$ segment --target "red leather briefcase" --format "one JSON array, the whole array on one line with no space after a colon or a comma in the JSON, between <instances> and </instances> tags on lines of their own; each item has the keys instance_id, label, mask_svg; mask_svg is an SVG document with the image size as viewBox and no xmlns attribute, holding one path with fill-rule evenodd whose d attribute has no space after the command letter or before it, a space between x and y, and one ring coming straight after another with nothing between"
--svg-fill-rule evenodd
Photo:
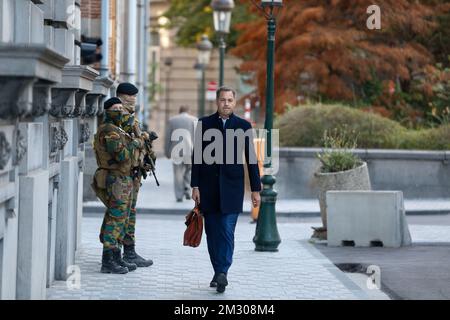
<instances>
[{"instance_id":1,"label":"red leather briefcase","mask_svg":"<svg viewBox=\"0 0 450 320\"><path fill-rule=\"evenodd\" d=\"M184 234L184 246L197 247L200 245L203 231L203 216L200 212L199 208L197 206L187 214L185 223L187 227Z\"/></svg>"}]
</instances>

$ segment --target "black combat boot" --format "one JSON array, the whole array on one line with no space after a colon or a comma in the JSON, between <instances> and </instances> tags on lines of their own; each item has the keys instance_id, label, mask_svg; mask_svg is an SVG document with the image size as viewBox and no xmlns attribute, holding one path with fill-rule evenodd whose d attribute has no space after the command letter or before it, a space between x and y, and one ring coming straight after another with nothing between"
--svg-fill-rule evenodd
<instances>
[{"instance_id":1,"label":"black combat boot","mask_svg":"<svg viewBox=\"0 0 450 320\"><path fill-rule=\"evenodd\" d=\"M123 260L121 254L121 250L119 249L117 249L113 251L113 255L115 262L119 265L123 267L126 267L130 272L135 270L137 269L137 265L134 263L129 263Z\"/></svg>"},{"instance_id":2,"label":"black combat boot","mask_svg":"<svg viewBox=\"0 0 450 320\"><path fill-rule=\"evenodd\" d=\"M137 265L137 267L148 267L152 265L153 261L149 259L147 260L140 256L135 252L135 245L124 245L124 253L123 258L126 262L131 263L133 263Z\"/></svg>"},{"instance_id":3,"label":"black combat boot","mask_svg":"<svg viewBox=\"0 0 450 320\"><path fill-rule=\"evenodd\" d=\"M112 249L108 249L103 251L102 260L101 273L125 274L129 272L128 268L122 266L117 263L114 258L114 254Z\"/></svg>"}]
</instances>

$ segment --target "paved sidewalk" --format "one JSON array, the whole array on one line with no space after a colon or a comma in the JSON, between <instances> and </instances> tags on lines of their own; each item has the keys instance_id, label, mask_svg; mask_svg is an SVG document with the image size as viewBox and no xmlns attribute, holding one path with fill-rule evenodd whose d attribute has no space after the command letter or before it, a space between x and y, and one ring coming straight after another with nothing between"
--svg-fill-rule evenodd
<instances>
[{"instance_id":1,"label":"paved sidewalk","mask_svg":"<svg viewBox=\"0 0 450 320\"><path fill-rule=\"evenodd\" d=\"M77 290L68 290L65 282L56 282L48 291L48 299L184 299L188 300L205 299L235 299L239 300L262 299L367 299L368 295L337 268L311 244L307 242L311 232L310 223L301 223L288 219L278 224L282 242L277 253L255 252L252 239L256 225L248 223L248 217L240 217L236 232L236 245L234 263L229 273L229 286L224 294L219 294L208 286L213 274L204 237L199 248L182 247L182 237L185 227L183 218L179 216L144 215L138 218L137 228L138 252L144 256L154 258L154 265L148 268L142 268L125 275L111 275L99 273L102 248L98 240L98 232L101 222L101 216L84 217L82 228L82 248L78 253L76 262L81 269L81 288Z\"/></svg>"},{"instance_id":2,"label":"paved sidewalk","mask_svg":"<svg viewBox=\"0 0 450 320\"><path fill-rule=\"evenodd\" d=\"M383 277L389 287L392 282L394 290L398 281L407 281L429 271L428 277L436 273L426 268L425 253L429 256L434 254L430 246L441 246L446 257L439 257L439 251L434 259L437 264L449 260L445 248L450 242L450 218L436 216L431 220L427 217L407 217L414 247L396 249L382 248L331 248L310 244L308 240L311 234L311 226L320 226L320 220L316 218L299 219L295 218L278 218L278 229L282 240L277 253L255 252L252 239L256 225L248 223L250 217L240 216L236 232L236 248L234 262L229 274L230 285L224 295L220 295L208 287L212 273L204 237L199 248L182 247L182 235L185 229L183 217L171 215L142 215L138 217L137 234L139 252L143 255L154 259L155 264L149 268L139 269L126 275L109 275L99 273L101 256L101 247L98 241L98 232L102 218L97 215L91 215L83 218L82 231L82 248L78 253L76 263L81 269L81 290L68 290L65 282L56 282L48 291L48 299L184 299L188 300L205 299L209 300L222 299L371 299L387 298L383 293L364 289L365 279L355 279L356 274L346 274L335 267L320 251L322 251L336 263L348 262L358 262L383 266ZM383 261L389 261L397 259L392 252L409 257L405 264L412 264L406 267L414 271L414 275L403 272L389 274L393 263L385 265ZM445 266L439 266L441 274L447 270ZM407 285L418 286L413 282ZM389 279L399 277L393 282Z\"/></svg>"},{"instance_id":3,"label":"paved sidewalk","mask_svg":"<svg viewBox=\"0 0 450 320\"><path fill-rule=\"evenodd\" d=\"M184 200L181 204L176 202L173 187L173 171L171 161L165 158L157 159L157 176L161 186L157 187L153 177L149 176L143 184L138 200L138 206L142 214L159 214L163 213L174 214L185 214L188 210L192 209L193 202ZM320 217L319 201L315 199L277 199L276 208L278 216L288 216L293 217L297 216L306 217ZM405 199L405 207L407 214L421 215L434 214L446 214L450 213L450 200L446 199L415 200L411 199ZM98 201L84 203L84 213L100 213L104 212L104 207L102 203ZM250 196L246 195L244 206L244 213L249 213L251 208Z\"/></svg>"},{"instance_id":4,"label":"paved sidewalk","mask_svg":"<svg viewBox=\"0 0 450 320\"><path fill-rule=\"evenodd\" d=\"M387 298L382 292L376 294L364 288L364 278L354 280L357 275L345 274L336 267L313 245L308 242L312 232L311 226L320 226L319 211L317 200L277 200L278 227L282 241L277 253L255 252L252 240L255 230L255 224L249 224L249 215L241 215L236 229L236 247L233 265L229 273L230 284L223 295L217 294L215 290L208 287L213 274L207 251L205 234L200 248L188 248L182 246L182 237L185 229L184 216L193 206L193 201L176 202L174 198L171 161L162 158L157 164L161 186L157 187L151 176L143 185L138 202L138 219L137 228L138 252L143 256L152 258L155 264L149 268L139 269L126 275L108 275L99 273L102 249L98 239L98 233L102 220L102 215L91 212L104 212L104 206L98 202L85 203L84 216L82 226L82 246L77 255L76 263L81 269L81 288L77 290L69 290L65 282L56 282L48 291L48 299L184 299L188 300L207 299L234 299L238 300L259 299L372 299ZM413 243L450 243L450 224L440 221L447 216L414 216L408 216ZM405 204L410 211L425 212L431 208L433 212L442 213L450 209L450 202L437 200L427 203L410 201ZM247 198L243 210L249 212L250 202ZM431 218L437 223L430 223Z\"/></svg>"}]
</instances>

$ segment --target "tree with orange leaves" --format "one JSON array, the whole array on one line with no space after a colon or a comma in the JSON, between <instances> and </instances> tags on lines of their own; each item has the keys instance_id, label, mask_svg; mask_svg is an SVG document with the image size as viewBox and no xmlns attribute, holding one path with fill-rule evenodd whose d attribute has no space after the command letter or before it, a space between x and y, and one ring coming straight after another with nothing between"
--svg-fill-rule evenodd
<instances>
[{"instance_id":1,"label":"tree with orange leaves","mask_svg":"<svg viewBox=\"0 0 450 320\"><path fill-rule=\"evenodd\" d=\"M376 2L381 9L381 30L369 30L366 25L368 17L367 8L374 3L370 0L284 0L285 5L278 18L275 77L276 77L276 111L282 112L287 103L296 104L303 98L346 101L350 103L372 105L399 120L414 123L414 119L422 117L429 112L426 105L415 105L414 99L406 99L404 94L412 94L426 86L413 86L416 80L427 78L437 71L436 58L447 47L433 37L438 32L443 32L439 18L450 16L450 2L441 0L416 1L400 0L380 0ZM241 68L241 72L254 72L260 96L264 98L266 58L266 20L261 19L239 24L235 27L242 32L235 47L231 52L244 60Z\"/></svg>"}]
</instances>

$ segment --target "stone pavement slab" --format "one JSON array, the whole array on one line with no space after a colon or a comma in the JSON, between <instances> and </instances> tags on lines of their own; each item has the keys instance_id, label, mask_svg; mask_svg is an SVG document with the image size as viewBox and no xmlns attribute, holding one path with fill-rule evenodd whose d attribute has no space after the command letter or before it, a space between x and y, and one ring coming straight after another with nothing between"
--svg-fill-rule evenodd
<instances>
[{"instance_id":1,"label":"stone pavement slab","mask_svg":"<svg viewBox=\"0 0 450 320\"><path fill-rule=\"evenodd\" d=\"M248 217L240 217L236 232L236 237L234 262L228 276L230 284L224 294L219 294L208 286L213 274L204 237L199 248L182 247L182 236L185 228L184 219L178 216L144 215L138 218L137 229L137 245L139 254L154 259L154 265L148 268L141 268L125 275L100 274L101 246L98 240L98 231L102 221L100 216L84 217L82 227L82 247L77 254L76 264L81 268L81 288L69 291L66 282L55 282L48 292L48 299L160 299L205 300L228 299L244 300L265 299L367 299L368 295L335 266L311 244L307 240L311 233L310 224L287 221L278 223L282 242L277 253L256 252L252 241L255 225L248 223Z\"/></svg>"}]
</instances>

